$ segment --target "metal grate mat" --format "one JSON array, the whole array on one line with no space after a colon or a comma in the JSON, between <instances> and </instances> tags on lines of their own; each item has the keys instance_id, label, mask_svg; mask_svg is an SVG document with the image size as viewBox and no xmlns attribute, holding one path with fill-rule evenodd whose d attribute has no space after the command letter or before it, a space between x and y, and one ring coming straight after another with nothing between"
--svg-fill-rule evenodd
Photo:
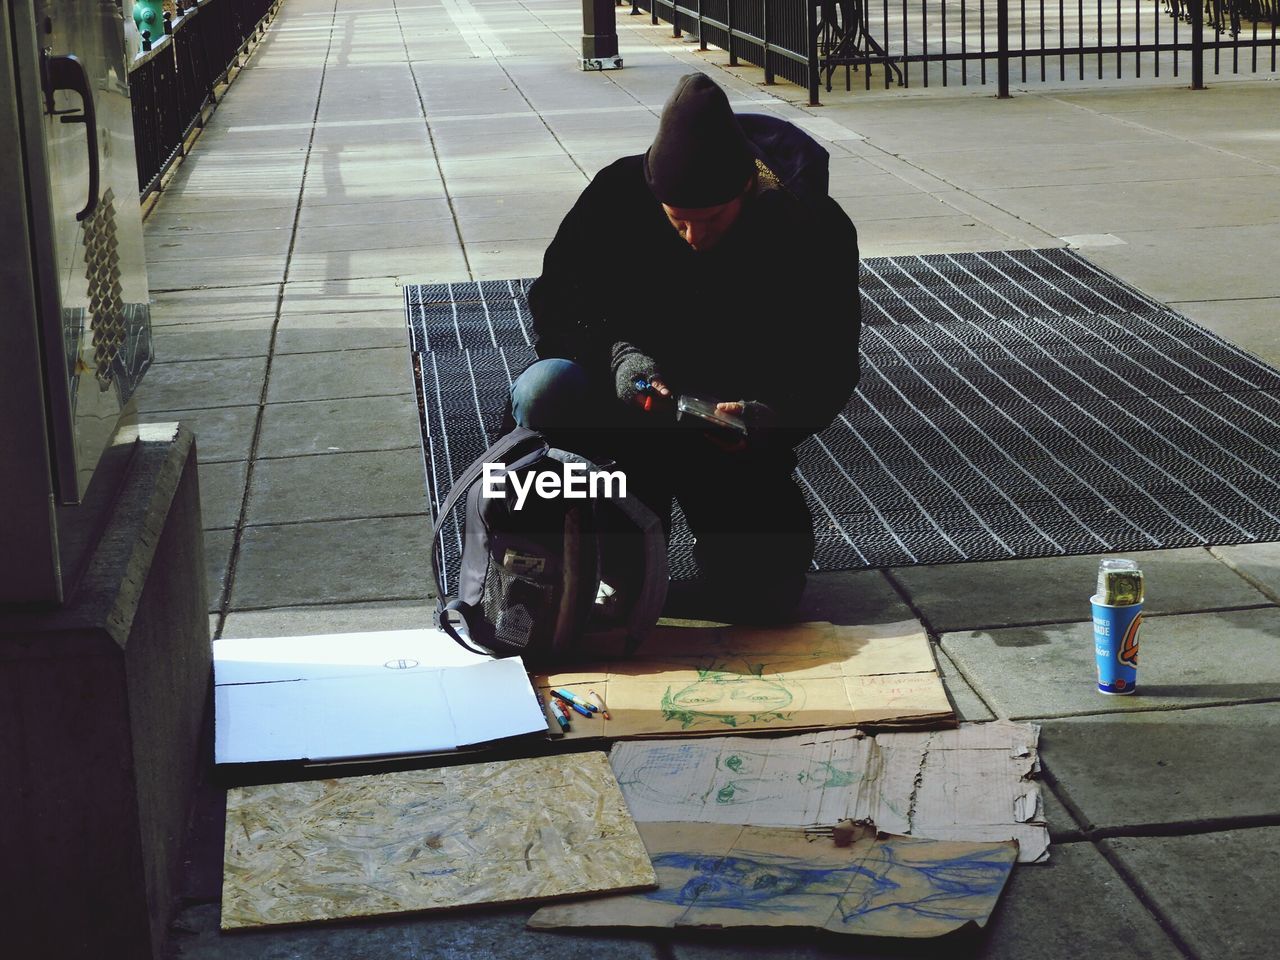
<instances>
[{"instance_id":1,"label":"metal grate mat","mask_svg":"<svg viewBox=\"0 0 1280 960\"><path fill-rule=\"evenodd\" d=\"M853 398L830 428L802 445L797 475L813 514L818 543L814 568L823 570L1121 551L1280 540L1280 372L1064 249L866 259L862 262L862 379ZM525 280L407 286L406 305L422 411L429 494L437 507L452 481L496 436L511 381L534 358ZM672 540L672 575L693 576L692 538L677 511ZM454 570L461 543L456 516L444 528L446 567Z\"/></svg>"}]
</instances>

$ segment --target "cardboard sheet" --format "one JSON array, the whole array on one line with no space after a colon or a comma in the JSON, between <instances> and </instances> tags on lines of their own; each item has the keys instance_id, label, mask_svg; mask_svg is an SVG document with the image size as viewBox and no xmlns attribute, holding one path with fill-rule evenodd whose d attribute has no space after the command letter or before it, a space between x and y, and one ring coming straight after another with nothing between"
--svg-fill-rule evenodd
<instances>
[{"instance_id":1,"label":"cardboard sheet","mask_svg":"<svg viewBox=\"0 0 1280 960\"><path fill-rule=\"evenodd\" d=\"M613 746L611 761L629 807L637 820L827 828L843 819L872 820L885 832L925 838L977 841L1018 840L1023 863L1048 859L1049 839L1039 784L1031 778L1039 771L1036 725L1000 722L963 724L956 730L880 733L873 737L854 731L831 731L774 739L736 737L678 740L629 741Z\"/></svg>"},{"instance_id":2,"label":"cardboard sheet","mask_svg":"<svg viewBox=\"0 0 1280 960\"><path fill-rule=\"evenodd\" d=\"M220 764L303 760L320 761L439 752L545 730L544 715L519 659L495 660L468 652L439 630L396 631L258 639L222 639L214 642L215 718L215 762Z\"/></svg>"},{"instance_id":3,"label":"cardboard sheet","mask_svg":"<svg viewBox=\"0 0 1280 960\"><path fill-rule=\"evenodd\" d=\"M536 901L565 896L652 887L657 879L604 754L595 752L370 776L239 788L228 792L221 926L225 929L424 911L474 904Z\"/></svg>"},{"instance_id":4,"label":"cardboard sheet","mask_svg":"<svg viewBox=\"0 0 1280 960\"><path fill-rule=\"evenodd\" d=\"M799 927L853 935L904 938L934 938L973 923L984 927L1010 874L1016 855L1016 844L919 840L869 832L850 846L838 849L828 837L809 835L800 829L642 822L639 829L657 870L659 887L654 891L541 908L529 921L534 928L606 926L656 928Z\"/></svg>"},{"instance_id":5,"label":"cardboard sheet","mask_svg":"<svg viewBox=\"0 0 1280 960\"><path fill-rule=\"evenodd\" d=\"M593 689L605 699L611 719L573 717L569 737L605 736L615 738L667 735L716 735L751 730L792 730L856 727L899 728L955 726L956 720L942 684L928 639L917 621L854 628L817 622L772 628L660 626L634 656L626 660L590 665L534 678L543 697L551 687L566 687L584 697Z\"/></svg>"}]
</instances>

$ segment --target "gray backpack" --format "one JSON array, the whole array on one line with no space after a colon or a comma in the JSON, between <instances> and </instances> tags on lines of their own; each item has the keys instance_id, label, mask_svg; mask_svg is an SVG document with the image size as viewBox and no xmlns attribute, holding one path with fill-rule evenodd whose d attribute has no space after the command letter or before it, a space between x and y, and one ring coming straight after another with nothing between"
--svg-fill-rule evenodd
<instances>
[{"instance_id":1,"label":"gray backpack","mask_svg":"<svg viewBox=\"0 0 1280 960\"><path fill-rule=\"evenodd\" d=\"M666 539L660 520L632 495L577 499L536 496L529 476L551 471L561 479L570 463L587 475L605 469L575 454L551 446L542 434L518 427L501 438L460 476L437 514L433 532L432 561L438 600L437 616L440 627L466 648L500 657L520 655L531 667L594 655L609 634L609 645L630 653L655 625L665 601L668 581ZM465 495L465 520L456 598L448 601L442 579L441 532L445 522ZM606 618L596 602L603 570L620 596L620 606ZM521 509L517 510L513 478L529 493ZM506 491L503 497L486 496L486 486ZM486 476L485 464L504 464Z\"/></svg>"}]
</instances>

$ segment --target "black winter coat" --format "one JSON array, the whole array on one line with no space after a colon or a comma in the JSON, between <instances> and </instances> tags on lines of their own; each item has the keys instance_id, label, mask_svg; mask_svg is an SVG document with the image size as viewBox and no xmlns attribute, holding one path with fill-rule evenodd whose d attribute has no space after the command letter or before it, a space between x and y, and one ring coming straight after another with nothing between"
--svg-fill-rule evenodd
<instances>
[{"instance_id":1,"label":"black winter coat","mask_svg":"<svg viewBox=\"0 0 1280 960\"><path fill-rule=\"evenodd\" d=\"M751 196L730 232L712 250L695 252L679 236L645 182L640 155L613 162L593 179L561 224L544 257L543 272L529 292L537 356L579 361L602 390L612 392L611 350L618 341L630 342L654 360L672 391L721 400L759 400L771 406L780 418L780 438L791 446L828 425L845 405L857 382L860 320L857 236L851 220L829 196L805 203L784 188L764 189Z\"/></svg>"}]
</instances>

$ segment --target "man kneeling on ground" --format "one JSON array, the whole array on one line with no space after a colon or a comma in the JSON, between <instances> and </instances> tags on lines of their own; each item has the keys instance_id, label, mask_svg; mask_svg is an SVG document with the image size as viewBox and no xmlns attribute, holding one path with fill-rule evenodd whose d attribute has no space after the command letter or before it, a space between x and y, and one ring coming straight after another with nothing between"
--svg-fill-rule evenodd
<instances>
[{"instance_id":1,"label":"man kneeling on ground","mask_svg":"<svg viewBox=\"0 0 1280 960\"><path fill-rule=\"evenodd\" d=\"M773 117L733 114L725 93L703 73L683 76L664 108L655 139L646 154L622 158L599 172L561 223L529 295L538 360L521 374L511 391L514 420L583 455L615 461L635 494L669 524L673 500L679 503L696 539L695 553L705 600L727 620L780 620L794 610L814 554L813 520L794 476L795 446L830 423L846 403L858 380L859 305L857 236L853 223L827 193L828 153L795 126ZM710 399L716 412L745 423L745 435L700 420L675 416L678 396Z\"/></svg>"}]
</instances>

